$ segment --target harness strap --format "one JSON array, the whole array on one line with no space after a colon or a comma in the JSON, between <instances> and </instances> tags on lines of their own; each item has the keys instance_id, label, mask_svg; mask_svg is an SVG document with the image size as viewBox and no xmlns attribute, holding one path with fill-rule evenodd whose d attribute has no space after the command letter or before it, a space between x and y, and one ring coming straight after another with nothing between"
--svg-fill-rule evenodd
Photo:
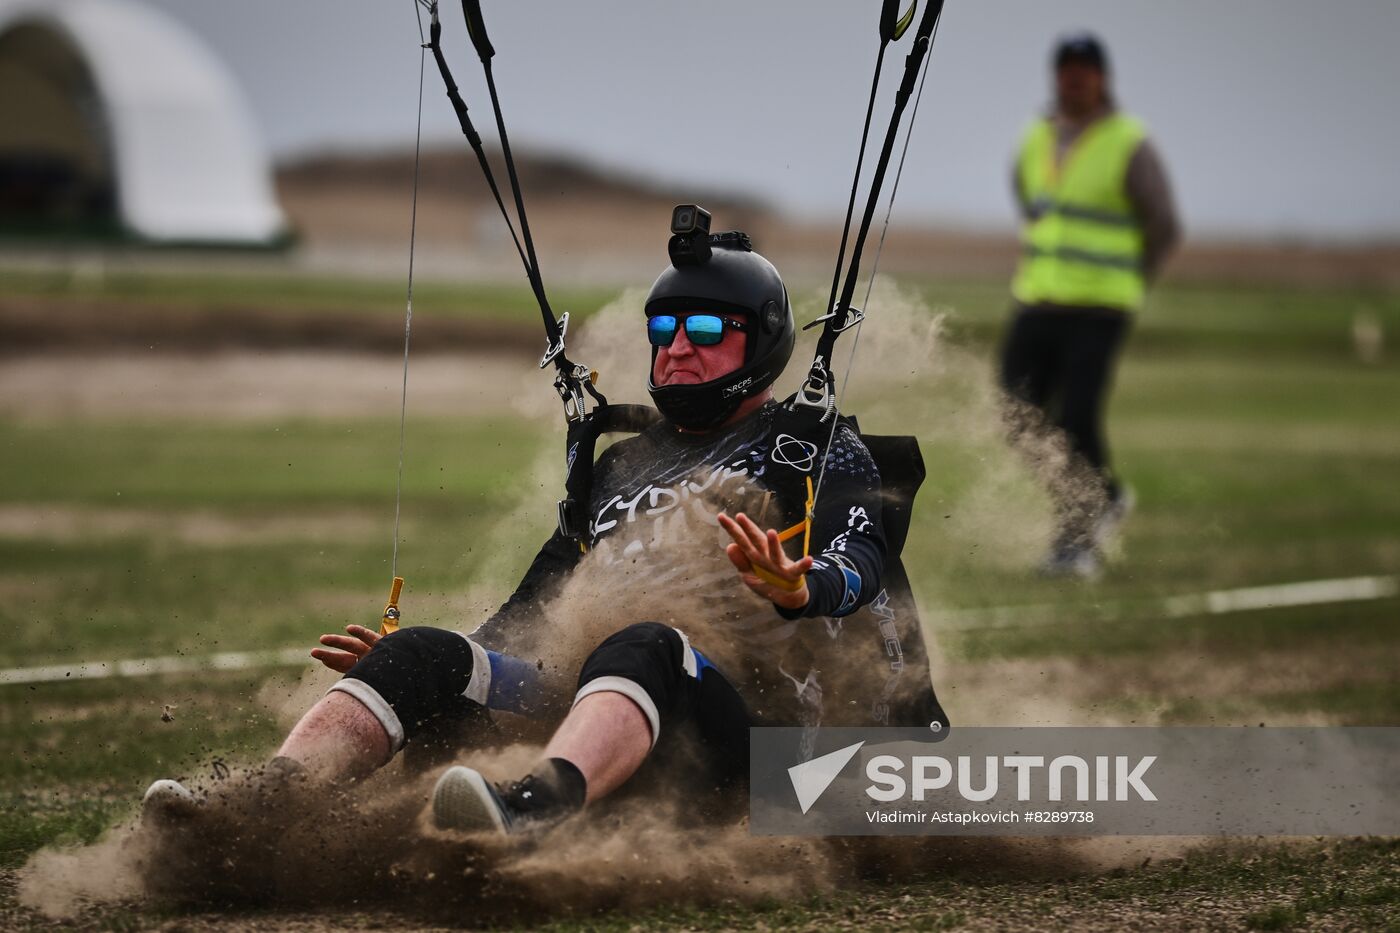
<instances>
[{"instance_id":1,"label":"harness strap","mask_svg":"<svg viewBox=\"0 0 1400 933\"><path fill-rule=\"evenodd\" d=\"M620 432L638 434L660 421L658 411L647 406L624 404L603 404L581 419L569 421L567 426L565 496L558 504L558 526L561 534L576 541L585 551L589 517L587 511L592 493L597 440L604 434Z\"/></svg>"}]
</instances>

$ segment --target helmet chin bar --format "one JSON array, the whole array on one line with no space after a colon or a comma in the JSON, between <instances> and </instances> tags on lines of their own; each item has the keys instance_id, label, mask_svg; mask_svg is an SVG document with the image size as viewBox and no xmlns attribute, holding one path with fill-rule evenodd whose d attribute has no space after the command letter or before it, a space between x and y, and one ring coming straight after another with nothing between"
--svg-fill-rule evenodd
<instances>
[{"instance_id":1,"label":"helmet chin bar","mask_svg":"<svg viewBox=\"0 0 1400 933\"><path fill-rule=\"evenodd\" d=\"M726 401L720 400L720 394L712 382L707 384L686 386L649 387L654 404L666 420L676 426L687 430L702 431L715 427L731 417L743 401L743 397L737 395ZM700 393L694 390L707 390Z\"/></svg>"},{"instance_id":2,"label":"helmet chin bar","mask_svg":"<svg viewBox=\"0 0 1400 933\"><path fill-rule=\"evenodd\" d=\"M666 420L677 426L688 430L703 431L720 425L734 414L747 398L754 397L772 385L782 368L775 370L763 360L755 364L746 365L720 378L701 384L657 386L648 378L648 388L654 403Z\"/></svg>"}]
</instances>

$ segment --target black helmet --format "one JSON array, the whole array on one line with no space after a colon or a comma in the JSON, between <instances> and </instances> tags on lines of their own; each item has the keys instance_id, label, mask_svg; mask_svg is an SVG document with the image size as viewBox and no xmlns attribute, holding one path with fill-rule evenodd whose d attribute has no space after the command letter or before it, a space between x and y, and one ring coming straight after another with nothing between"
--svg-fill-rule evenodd
<instances>
[{"instance_id":1,"label":"black helmet","mask_svg":"<svg viewBox=\"0 0 1400 933\"><path fill-rule=\"evenodd\" d=\"M775 267L752 249L748 236L740 233L709 234L698 230L695 235L708 241L698 249L677 249L674 236L671 251L673 262L654 282L645 304L646 315L704 311L742 315L750 324L744 364L737 370L702 384L657 386L648 375L648 389L657 408L668 421L683 428L703 431L728 419L744 400L769 388L785 368L794 347L795 325L786 289Z\"/></svg>"}]
</instances>

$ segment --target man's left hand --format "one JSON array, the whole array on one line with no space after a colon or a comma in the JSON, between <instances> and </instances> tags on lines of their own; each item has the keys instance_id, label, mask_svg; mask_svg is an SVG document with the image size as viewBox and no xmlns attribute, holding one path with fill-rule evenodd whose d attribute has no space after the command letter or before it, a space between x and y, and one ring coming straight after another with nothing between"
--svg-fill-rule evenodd
<instances>
[{"instance_id":1,"label":"man's left hand","mask_svg":"<svg viewBox=\"0 0 1400 933\"><path fill-rule=\"evenodd\" d=\"M785 609L798 610L806 606L810 598L804 575L812 566L813 560L809 555L795 561L789 559L783 550L777 531L770 529L765 531L743 513L738 513L733 519L723 512L718 515L719 523L734 541L726 546L726 554L739 572L741 580L755 593ZM786 585L776 585L757 574L760 569L769 579L780 581Z\"/></svg>"}]
</instances>

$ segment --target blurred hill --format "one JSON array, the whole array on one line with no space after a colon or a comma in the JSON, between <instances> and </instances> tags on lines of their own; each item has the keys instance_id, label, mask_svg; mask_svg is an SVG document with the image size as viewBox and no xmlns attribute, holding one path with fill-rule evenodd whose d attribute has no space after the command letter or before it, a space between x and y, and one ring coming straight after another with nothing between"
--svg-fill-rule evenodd
<instances>
[{"instance_id":1,"label":"blurred hill","mask_svg":"<svg viewBox=\"0 0 1400 933\"><path fill-rule=\"evenodd\" d=\"M654 272L664 255L670 212L675 203L690 199L707 207L725 229L769 230L776 216L760 199L711 190L693 189L607 171L563 154L517 153L517 165L537 251L547 278L612 283ZM277 172L278 192L311 263L402 276L410 225L414 176L412 151L369 154L323 154L283 164ZM464 146L424 151L418 176L417 261L419 270L432 277L519 280L522 272L511 239L474 156ZM496 150L489 154L504 200L515 214L504 162Z\"/></svg>"},{"instance_id":2,"label":"blurred hill","mask_svg":"<svg viewBox=\"0 0 1400 933\"><path fill-rule=\"evenodd\" d=\"M663 261L670 209L677 203L696 201L714 213L716 229L744 229L790 278L820 280L828 275L839 241L839 218L804 220L782 214L756 194L714 190L616 172L558 153L517 152L517 162L539 256L547 278L592 284L648 281ZM299 234L304 260L315 269L389 276L402 276L410 224L414 162L411 150L367 154L323 153L284 163L276 172L280 200ZM473 156L461 146L424 151L419 178L417 260L419 272L430 277L515 281L521 273L511 242ZM1345 245L1239 240L1193 240L1187 216L1187 244L1168 269L1171 279L1218 283L1328 285L1400 287L1400 242ZM881 262L882 271L917 278L1009 278L1017 253L1008 194L1008 233L980 233L894 223ZM504 164L493 151L492 163L509 204ZM878 239L883 204L871 235Z\"/></svg>"}]
</instances>

